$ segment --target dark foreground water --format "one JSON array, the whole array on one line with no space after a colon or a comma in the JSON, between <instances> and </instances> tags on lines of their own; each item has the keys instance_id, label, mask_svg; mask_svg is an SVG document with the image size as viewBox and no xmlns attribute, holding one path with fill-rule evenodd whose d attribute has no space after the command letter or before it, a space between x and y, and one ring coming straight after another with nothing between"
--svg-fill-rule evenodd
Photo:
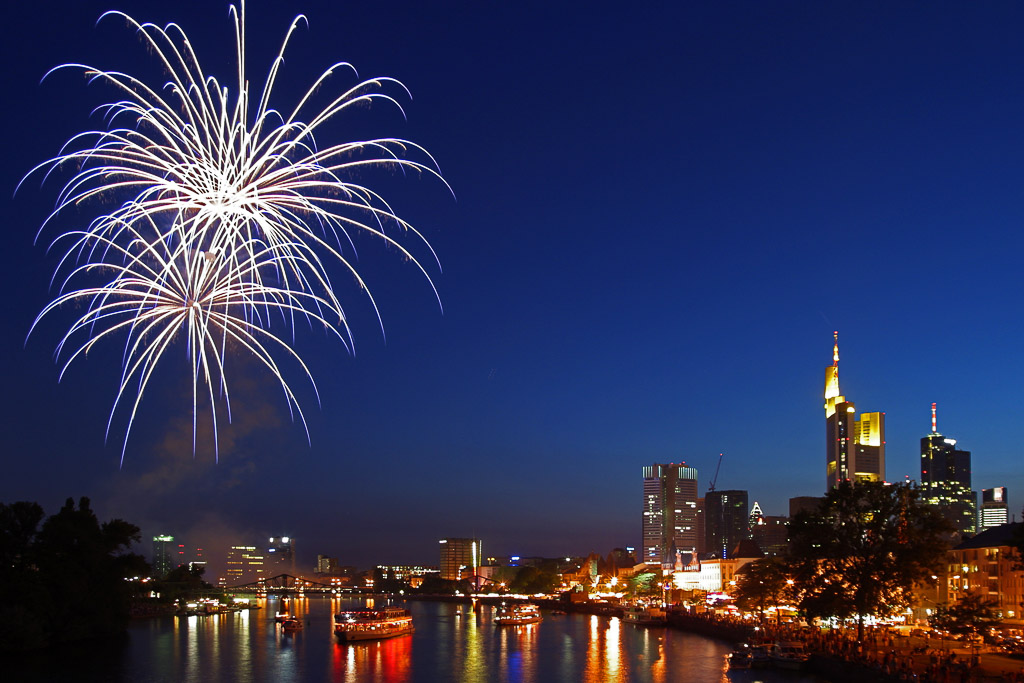
<instances>
[{"instance_id":1,"label":"dark foreground water","mask_svg":"<svg viewBox=\"0 0 1024 683\"><path fill-rule=\"evenodd\" d=\"M70 648L4 661L2 677L4 681L99 683L217 683L225 681L289 683L326 682L349 683L552 683L571 682L597 683L754 682L822 683L808 674L762 670L727 672L726 659L730 644L671 629L637 627L614 618L544 613L543 622L526 626L495 626L490 606L475 613L467 605L427 602L409 602L416 628L414 635L380 641L351 644L338 643L331 630L333 613L362 606L365 600L313 598L292 601L292 612L306 620L304 631L285 635L272 619L280 604L275 598L264 602L264 609L211 617L159 618L134 621L124 642Z\"/></svg>"}]
</instances>

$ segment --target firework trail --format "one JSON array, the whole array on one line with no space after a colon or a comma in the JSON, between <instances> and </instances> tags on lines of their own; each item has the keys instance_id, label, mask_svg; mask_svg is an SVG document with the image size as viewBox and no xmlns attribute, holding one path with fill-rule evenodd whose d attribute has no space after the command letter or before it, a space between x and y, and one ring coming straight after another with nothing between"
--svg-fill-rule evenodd
<instances>
[{"instance_id":1,"label":"firework trail","mask_svg":"<svg viewBox=\"0 0 1024 683\"><path fill-rule=\"evenodd\" d=\"M255 356L280 384L290 410L306 427L302 412L276 358L282 356L297 361L316 392L312 375L282 334L270 331L272 321L292 336L297 322L322 326L352 351L352 335L330 277L330 265L355 279L381 321L377 305L345 249L355 252L353 234L369 234L394 249L421 272L438 296L428 272L401 240L410 236L438 260L423 236L394 212L383 196L353 179L365 169L380 168L431 175L446 185L433 158L420 145L394 137L319 146L315 137L326 124L353 107L379 102L402 109L390 90L409 96L402 83L390 78L366 79L330 98L316 97L337 73L356 75L349 63L335 63L315 80L291 111L272 109L271 98L289 40L305 17L294 18L258 93L252 90L246 73L245 4L230 7L236 46L237 82L232 90L204 72L184 30L172 23L162 28L113 11L102 15L126 20L161 65L169 80L157 89L128 74L69 63L52 69L81 69L91 81L113 86L122 98L101 107L107 127L73 136L57 156L29 171L47 176L63 168L75 169L39 232L70 207L99 206L113 198L121 203L115 210L98 214L86 227L56 236L49 247L63 254L54 276L59 293L31 325L66 304L76 302L85 309L57 345L56 356L64 361L60 374L102 340L126 337L118 392L107 425L108 438L115 414L122 405L128 413L121 460L145 390L160 359L184 337L192 375L193 449L200 400L209 400L217 449L217 405L222 401L230 421L230 395L225 367L229 352L244 350ZM312 100L331 99L325 107L314 108Z\"/></svg>"}]
</instances>

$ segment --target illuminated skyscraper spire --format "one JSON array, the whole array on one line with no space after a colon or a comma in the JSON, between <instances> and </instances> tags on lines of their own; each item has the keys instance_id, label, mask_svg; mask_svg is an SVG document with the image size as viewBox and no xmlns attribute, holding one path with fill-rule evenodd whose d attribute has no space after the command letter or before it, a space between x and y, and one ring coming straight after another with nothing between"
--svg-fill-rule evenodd
<instances>
[{"instance_id":1,"label":"illuminated skyscraper spire","mask_svg":"<svg viewBox=\"0 0 1024 683\"><path fill-rule=\"evenodd\" d=\"M825 393L824 391L826 418L835 413L835 405L842 402L843 398L840 394L838 371L839 356L838 341L838 331L834 331L834 338L835 341L833 355L833 365L826 369Z\"/></svg>"},{"instance_id":2,"label":"illuminated skyscraper spire","mask_svg":"<svg viewBox=\"0 0 1024 683\"><path fill-rule=\"evenodd\" d=\"M936 404L936 403L933 402L931 407L932 419L932 427L931 432L937 434L937 429Z\"/></svg>"}]
</instances>

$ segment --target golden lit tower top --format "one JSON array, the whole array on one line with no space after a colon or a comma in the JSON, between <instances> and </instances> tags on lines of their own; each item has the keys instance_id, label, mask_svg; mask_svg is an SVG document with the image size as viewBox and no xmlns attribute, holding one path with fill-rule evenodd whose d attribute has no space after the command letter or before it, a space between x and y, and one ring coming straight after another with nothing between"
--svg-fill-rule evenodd
<instances>
[{"instance_id":1,"label":"golden lit tower top","mask_svg":"<svg viewBox=\"0 0 1024 683\"><path fill-rule=\"evenodd\" d=\"M839 354L838 343L838 331L834 331L834 337L835 341L833 355L833 365L826 369L825 391L824 395L825 399L826 418L834 414L836 403L844 403L844 398L840 393L838 373Z\"/></svg>"}]
</instances>

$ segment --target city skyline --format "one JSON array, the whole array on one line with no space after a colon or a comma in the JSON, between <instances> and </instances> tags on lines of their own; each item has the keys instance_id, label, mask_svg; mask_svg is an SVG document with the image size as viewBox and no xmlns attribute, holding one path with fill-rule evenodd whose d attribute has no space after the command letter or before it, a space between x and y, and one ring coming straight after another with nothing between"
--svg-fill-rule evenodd
<instances>
[{"instance_id":1,"label":"city skyline","mask_svg":"<svg viewBox=\"0 0 1024 683\"><path fill-rule=\"evenodd\" d=\"M5 88L18 102L2 112L10 135L2 172L9 256L3 273L5 462L0 501L36 500L53 514L67 497L89 496L101 518L122 517L153 534L194 537L203 547L287 531L300 539L299 553L336 555L342 564L414 563L433 556L438 537L481 538L493 554L574 555L641 543L639 467L681 461L698 470L702 495L723 452L716 489L748 491L767 516L786 514L789 497L822 495L821 371L836 329L843 339L843 391L864 408L885 412L886 479L917 479L931 403L938 403L944 430L970 446L974 489L1008 488L1011 515L1019 519L1024 479L1013 411L1021 378L1015 360L1022 329L1017 254L1024 241L1024 208L1018 200L1024 156L1021 29L1024 8L1010 2L950 7L683 6L605 10L574 5L495 7L437 4L247 3L252 74L262 73L295 12L307 14L281 75L286 95L336 61L350 61L363 77L394 76L411 90L404 114L355 116L352 130L413 139L432 151L456 199L413 179L395 180L395 208L426 234L442 265L435 280L443 310L413 271L363 252L360 263L380 305L386 340L356 288L337 282L356 337L354 357L316 334L298 332L295 344L318 378L320 397L303 396L312 446L257 367L242 364L232 392L235 423L224 431L220 464L207 448L192 455L187 377L168 369L152 384L121 468L119 442L103 440L120 359L116 349L96 349L58 383L53 351L72 312L24 337L51 295L54 257L32 239L55 204L57 182L29 182L11 197L17 181L77 132L103 124L90 110L113 97L103 86L47 70L66 61L159 74L129 29L99 14L118 8L143 21L178 22L188 31L207 70L230 76L227 3L86 2L60 2L58 23L23 5L10 8L4 44Z\"/></svg>"}]
</instances>

